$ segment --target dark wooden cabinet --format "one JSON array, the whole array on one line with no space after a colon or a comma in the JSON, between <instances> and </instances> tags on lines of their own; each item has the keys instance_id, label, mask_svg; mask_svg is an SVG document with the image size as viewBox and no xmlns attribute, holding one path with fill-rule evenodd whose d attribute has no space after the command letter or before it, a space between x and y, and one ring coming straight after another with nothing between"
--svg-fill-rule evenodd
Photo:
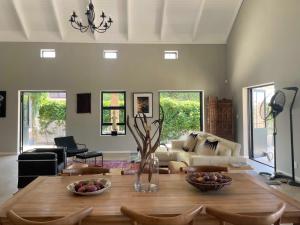
<instances>
[{"instance_id":1,"label":"dark wooden cabinet","mask_svg":"<svg viewBox=\"0 0 300 225\"><path fill-rule=\"evenodd\" d=\"M232 141L235 139L234 131L233 116L233 109L232 100L228 99L224 99L218 100L218 98L217 97L209 96L207 100L206 109L207 113L206 126L206 130L207 132Z\"/></svg>"}]
</instances>

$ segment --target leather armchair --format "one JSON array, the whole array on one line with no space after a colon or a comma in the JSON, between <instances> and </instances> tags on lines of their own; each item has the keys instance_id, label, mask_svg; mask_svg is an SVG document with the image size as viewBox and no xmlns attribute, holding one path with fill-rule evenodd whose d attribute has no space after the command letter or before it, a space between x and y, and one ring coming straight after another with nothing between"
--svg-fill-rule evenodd
<instances>
[{"instance_id":1,"label":"leather armchair","mask_svg":"<svg viewBox=\"0 0 300 225\"><path fill-rule=\"evenodd\" d=\"M83 153L88 151L85 144L80 144L75 142L75 140L73 136L67 136L65 137L58 137L54 138L54 143L55 141L56 146L60 148L61 147L65 148L66 150L67 157L73 157L77 155L78 154ZM78 146L83 146L83 148L78 148Z\"/></svg>"},{"instance_id":2,"label":"leather armchair","mask_svg":"<svg viewBox=\"0 0 300 225\"><path fill-rule=\"evenodd\" d=\"M36 149L23 153L18 156L18 188L23 188L39 176L54 176L61 172L65 168L66 164L66 154L64 148L53 148L51 149Z\"/></svg>"}]
</instances>

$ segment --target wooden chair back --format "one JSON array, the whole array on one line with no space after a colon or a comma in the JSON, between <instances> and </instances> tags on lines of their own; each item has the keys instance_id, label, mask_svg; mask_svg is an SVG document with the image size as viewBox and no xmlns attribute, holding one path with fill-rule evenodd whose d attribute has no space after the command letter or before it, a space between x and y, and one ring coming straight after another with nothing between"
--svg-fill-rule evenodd
<instances>
[{"instance_id":1,"label":"wooden chair back","mask_svg":"<svg viewBox=\"0 0 300 225\"><path fill-rule=\"evenodd\" d=\"M84 168L80 168L68 169L63 170L62 176L73 176L84 175L101 174L105 174L110 172L110 170L106 168L96 167L88 167Z\"/></svg>"},{"instance_id":2,"label":"wooden chair back","mask_svg":"<svg viewBox=\"0 0 300 225\"><path fill-rule=\"evenodd\" d=\"M184 168L183 171L187 173L192 172L228 172L228 168L223 166L209 166L211 165L205 166L206 165L202 166L195 166Z\"/></svg>"},{"instance_id":3,"label":"wooden chair back","mask_svg":"<svg viewBox=\"0 0 300 225\"><path fill-rule=\"evenodd\" d=\"M203 206L198 206L191 209L180 215L172 217L161 217L149 216L132 210L126 207L122 206L121 208L121 212L126 216L132 220L135 224L144 225L186 225L191 224L197 214L202 210Z\"/></svg>"},{"instance_id":4,"label":"wooden chair back","mask_svg":"<svg viewBox=\"0 0 300 225\"><path fill-rule=\"evenodd\" d=\"M209 215L213 216L219 220L220 221L220 225L224 225L226 221L228 223L229 223L233 225L272 225L272 224L276 225L280 225L280 221L285 209L286 205L284 203L280 203L278 207L277 211L269 215L265 216L249 216L237 214L235 214L228 212L223 211L209 207L206 208L206 213Z\"/></svg>"},{"instance_id":5,"label":"wooden chair back","mask_svg":"<svg viewBox=\"0 0 300 225\"><path fill-rule=\"evenodd\" d=\"M134 175L136 174L136 170L128 169L130 170L121 170L121 175ZM170 170L167 168L159 168L159 174L170 174ZM146 170L145 168L144 173L148 173L147 168Z\"/></svg>"},{"instance_id":6,"label":"wooden chair back","mask_svg":"<svg viewBox=\"0 0 300 225\"><path fill-rule=\"evenodd\" d=\"M10 222L15 225L70 225L81 224L81 221L89 215L90 215L93 209L93 208L88 207L90 208L85 208L75 212L69 215L59 219L46 222L42 222L32 221L25 219L16 214L13 210L11 210L7 213L7 217Z\"/></svg>"}]
</instances>

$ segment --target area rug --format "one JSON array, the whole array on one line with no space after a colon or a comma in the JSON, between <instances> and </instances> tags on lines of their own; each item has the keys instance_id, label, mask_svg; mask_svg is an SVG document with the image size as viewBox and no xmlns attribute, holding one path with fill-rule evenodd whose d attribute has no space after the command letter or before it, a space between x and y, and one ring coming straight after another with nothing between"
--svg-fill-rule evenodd
<instances>
[{"instance_id":1,"label":"area rug","mask_svg":"<svg viewBox=\"0 0 300 225\"><path fill-rule=\"evenodd\" d=\"M106 168L111 169L115 168L124 169L129 167L131 163L126 160L104 160L103 163L103 167ZM90 166L95 166L94 161L95 160L86 161L88 162L86 163ZM101 160L97 160L96 165L98 167L102 166L101 165Z\"/></svg>"}]
</instances>

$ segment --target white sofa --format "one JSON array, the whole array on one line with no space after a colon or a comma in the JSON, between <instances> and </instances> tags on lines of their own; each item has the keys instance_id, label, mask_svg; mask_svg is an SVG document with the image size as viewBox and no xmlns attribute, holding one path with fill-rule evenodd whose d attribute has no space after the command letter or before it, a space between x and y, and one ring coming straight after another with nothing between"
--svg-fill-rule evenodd
<instances>
[{"instance_id":1,"label":"white sofa","mask_svg":"<svg viewBox=\"0 0 300 225\"><path fill-rule=\"evenodd\" d=\"M241 144L233 142L219 137L208 133L201 132L197 136L197 142L195 146L195 150L191 152L187 152L183 150L183 147L185 140L174 140L171 142L171 146L167 152L166 147L161 147L157 150L155 154L159 159L160 165L167 166L170 161L177 161L184 162L189 166L212 165L223 165L235 163L246 163L247 159L240 155ZM201 153L201 149L206 139L216 141L217 139L219 145L225 146L229 151L224 155L217 155L219 154L211 155L204 155Z\"/></svg>"}]
</instances>

